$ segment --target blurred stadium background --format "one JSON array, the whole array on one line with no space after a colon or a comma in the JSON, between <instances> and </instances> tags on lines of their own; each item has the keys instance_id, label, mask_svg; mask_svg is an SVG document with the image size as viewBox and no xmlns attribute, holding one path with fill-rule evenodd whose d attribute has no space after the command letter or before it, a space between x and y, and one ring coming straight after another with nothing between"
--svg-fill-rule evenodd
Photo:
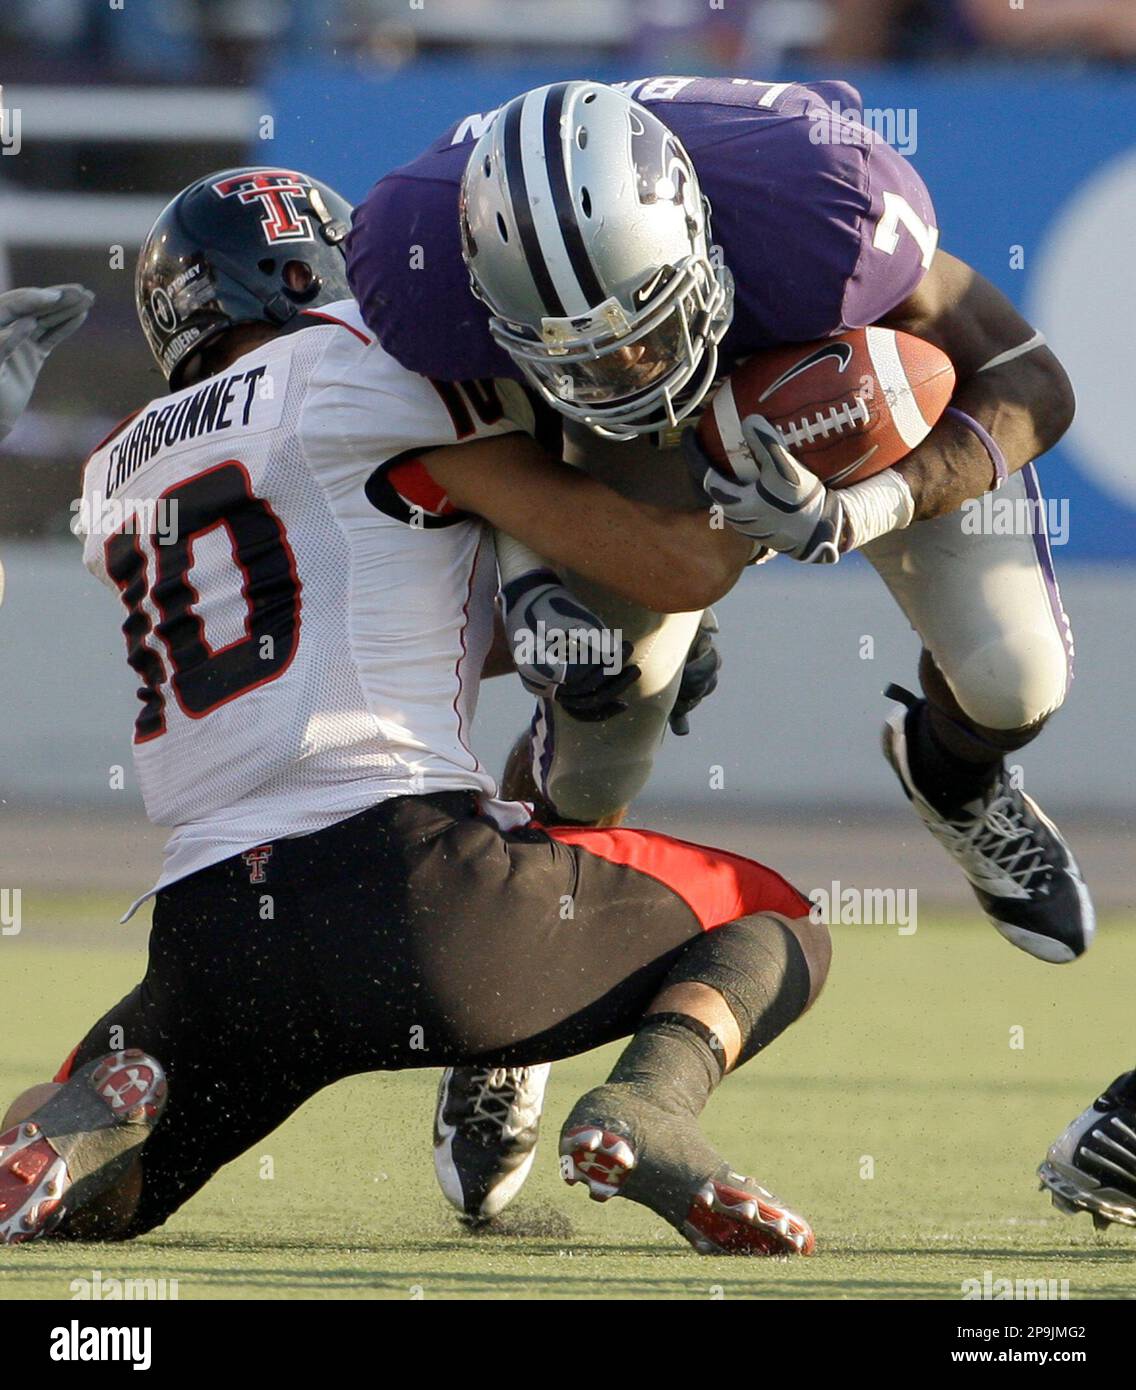
<instances>
[{"instance_id":1,"label":"blurred stadium background","mask_svg":"<svg viewBox=\"0 0 1136 1390\"><path fill-rule=\"evenodd\" d=\"M81 460L118 418L163 388L135 325L132 258L153 217L173 191L208 170L242 162L292 164L327 179L352 198L459 118L551 77L711 72L776 79L845 76L926 178L939 209L944 244L992 278L1043 327L1071 370L1082 403L1075 431L1042 465L1043 487L1068 510L1055 557L1077 638L1078 678L1066 708L1024 760L1027 782L1070 827L1102 906L1132 907L1131 692L1136 681L1136 473L1129 441L1136 220L1136 6L1129 0L906 0L127 0L3 0L0 35L4 154L0 158L0 287L82 280L100 296L86 329L51 359L31 408L0 456L0 552L9 578L0 620L0 883L134 893L154 879L161 836L144 825L129 763L132 692L114 608L85 573L68 526ZM666 828L719 837L774 860L800 881L918 885L923 897L966 902L946 861L906 811L876 743L888 680L913 680L914 640L872 571L855 561L819 574L784 561L748 576L720 609L725 679L686 741L670 741L638 814ZM497 766L528 705L513 681L485 688L479 738L481 755Z\"/></svg>"}]
</instances>

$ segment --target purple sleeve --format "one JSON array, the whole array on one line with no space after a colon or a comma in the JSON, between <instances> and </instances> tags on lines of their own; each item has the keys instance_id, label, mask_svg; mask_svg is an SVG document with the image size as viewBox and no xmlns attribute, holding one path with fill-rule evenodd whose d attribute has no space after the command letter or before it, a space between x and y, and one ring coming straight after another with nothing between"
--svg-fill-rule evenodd
<instances>
[{"instance_id":1,"label":"purple sleeve","mask_svg":"<svg viewBox=\"0 0 1136 1390\"><path fill-rule=\"evenodd\" d=\"M877 322L915 291L930 264L938 239L934 209L926 185L908 161L884 142L876 142L867 148L866 168L869 211L861 221L859 256L844 288L842 318L845 328L861 327Z\"/></svg>"},{"instance_id":2,"label":"purple sleeve","mask_svg":"<svg viewBox=\"0 0 1136 1390\"><path fill-rule=\"evenodd\" d=\"M716 91L686 105L676 101L664 115L689 150L712 209L712 234L736 280L735 319L723 346L726 357L738 357L781 343L817 339L874 322L911 294L924 272L925 250L935 240L933 207L922 180L906 160L860 122L860 102L855 90L827 83L825 89L792 87L768 110L745 100L745 88L735 95Z\"/></svg>"},{"instance_id":3,"label":"purple sleeve","mask_svg":"<svg viewBox=\"0 0 1136 1390\"><path fill-rule=\"evenodd\" d=\"M486 308L473 296L459 245L458 191L468 149L459 147L456 151L429 151L413 164L380 179L355 210L347 246L349 282L364 319L386 351L407 369L442 381L518 376L518 370L490 338Z\"/></svg>"},{"instance_id":4,"label":"purple sleeve","mask_svg":"<svg viewBox=\"0 0 1136 1390\"><path fill-rule=\"evenodd\" d=\"M934 239L934 212L924 182L904 158L860 123L863 112L859 92L843 83L777 85L742 80L666 78L628 85L685 142L713 211L712 234L736 280L735 318L722 348L727 361L776 344L817 339L877 321L910 295L922 277ZM387 351L408 369L441 380L521 376L489 335L487 309L473 296L461 252L457 208L461 177L472 143L458 127L410 164L380 180L355 211L348 249L349 281L367 323Z\"/></svg>"}]
</instances>

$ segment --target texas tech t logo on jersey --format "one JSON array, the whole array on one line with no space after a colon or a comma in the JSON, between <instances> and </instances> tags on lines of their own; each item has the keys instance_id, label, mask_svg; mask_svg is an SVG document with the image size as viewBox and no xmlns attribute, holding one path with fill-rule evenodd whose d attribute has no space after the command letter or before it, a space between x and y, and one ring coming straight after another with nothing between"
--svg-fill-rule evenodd
<instances>
[{"instance_id":1,"label":"texas tech t logo on jersey","mask_svg":"<svg viewBox=\"0 0 1136 1390\"><path fill-rule=\"evenodd\" d=\"M244 204L260 201L264 211L261 224L267 244L314 240L309 218L298 213L293 198L307 198L309 190L301 175L291 171L269 169L244 172L213 184L213 191L221 198L237 197Z\"/></svg>"}]
</instances>

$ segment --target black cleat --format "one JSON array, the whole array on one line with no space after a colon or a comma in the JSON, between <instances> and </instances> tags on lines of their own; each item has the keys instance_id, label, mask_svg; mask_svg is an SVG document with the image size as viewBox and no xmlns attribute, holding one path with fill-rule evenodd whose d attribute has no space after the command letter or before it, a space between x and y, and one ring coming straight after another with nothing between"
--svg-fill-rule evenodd
<instances>
[{"instance_id":1,"label":"black cleat","mask_svg":"<svg viewBox=\"0 0 1136 1390\"><path fill-rule=\"evenodd\" d=\"M113 1053L86 1064L29 1117L0 1135L0 1245L22 1243L50 1233L67 1216L118 1183L161 1116L168 1090L162 1068L151 1056L136 1049Z\"/></svg>"},{"instance_id":2,"label":"black cleat","mask_svg":"<svg viewBox=\"0 0 1136 1390\"><path fill-rule=\"evenodd\" d=\"M545 1064L531 1067L490 1068L467 1066L445 1069L439 1085L434 1131L435 1170L443 1192L465 1222L476 1227L498 1215L521 1189L531 1169L537 1145L542 1105L551 1065Z\"/></svg>"},{"instance_id":3,"label":"black cleat","mask_svg":"<svg viewBox=\"0 0 1136 1390\"><path fill-rule=\"evenodd\" d=\"M1084 954L1095 932L1095 912L1078 866L1060 832L1028 795L1011 785L1001 769L983 798L967 803L955 817L943 816L919 790L909 761L907 731L908 711L897 709L884 726L883 749L911 803L926 827L962 868L989 921L1014 945L1040 959L1054 963L1069 962ZM901 698L897 686L887 692Z\"/></svg>"},{"instance_id":4,"label":"black cleat","mask_svg":"<svg viewBox=\"0 0 1136 1390\"><path fill-rule=\"evenodd\" d=\"M1128 1072L1118 1077L1091 1107L1078 1116L1054 1142L1038 1171L1043 1188L1049 1191L1055 1206L1066 1213L1090 1212L1098 1230L1114 1223L1136 1227L1136 1072Z\"/></svg>"}]
</instances>

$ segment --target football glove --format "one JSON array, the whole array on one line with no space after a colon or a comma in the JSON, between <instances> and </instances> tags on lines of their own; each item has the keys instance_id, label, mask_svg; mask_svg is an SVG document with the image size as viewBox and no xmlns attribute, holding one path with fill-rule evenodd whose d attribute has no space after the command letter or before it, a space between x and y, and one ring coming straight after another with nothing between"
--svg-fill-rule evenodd
<instances>
[{"instance_id":1,"label":"football glove","mask_svg":"<svg viewBox=\"0 0 1136 1390\"><path fill-rule=\"evenodd\" d=\"M840 559L845 528L844 506L839 492L830 490L785 448L775 428L761 415L751 415L742 420L742 433L750 456L733 465L714 463L702 448L693 429L686 430L682 443L691 475L713 504L721 507L728 524L766 549L783 553L805 563L835 564Z\"/></svg>"},{"instance_id":2,"label":"football glove","mask_svg":"<svg viewBox=\"0 0 1136 1390\"><path fill-rule=\"evenodd\" d=\"M704 611L698 630L687 655L677 696L668 721L671 729L677 737L689 734L689 716L696 706L716 690L722 659L713 640L720 628L713 608Z\"/></svg>"},{"instance_id":3,"label":"football glove","mask_svg":"<svg viewBox=\"0 0 1136 1390\"><path fill-rule=\"evenodd\" d=\"M613 659L612 647L614 635L592 612L582 605L551 570L540 568L512 578L502 589L503 623L515 666L525 688L541 699L555 699L572 717L588 723L604 720L626 709L626 703L617 697L640 676L639 667L629 663L631 644L621 640L618 659Z\"/></svg>"},{"instance_id":4,"label":"football glove","mask_svg":"<svg viewBox=\"0 0 1136 1390\"><path fill-rule=\"evenodd\" d=\"M75 284L45 288L23 288L0 293L0 439L7 434L26 407L42 365L51 351L80 327L95 298L89 291Z\"/></svg>"}]
</instances>

